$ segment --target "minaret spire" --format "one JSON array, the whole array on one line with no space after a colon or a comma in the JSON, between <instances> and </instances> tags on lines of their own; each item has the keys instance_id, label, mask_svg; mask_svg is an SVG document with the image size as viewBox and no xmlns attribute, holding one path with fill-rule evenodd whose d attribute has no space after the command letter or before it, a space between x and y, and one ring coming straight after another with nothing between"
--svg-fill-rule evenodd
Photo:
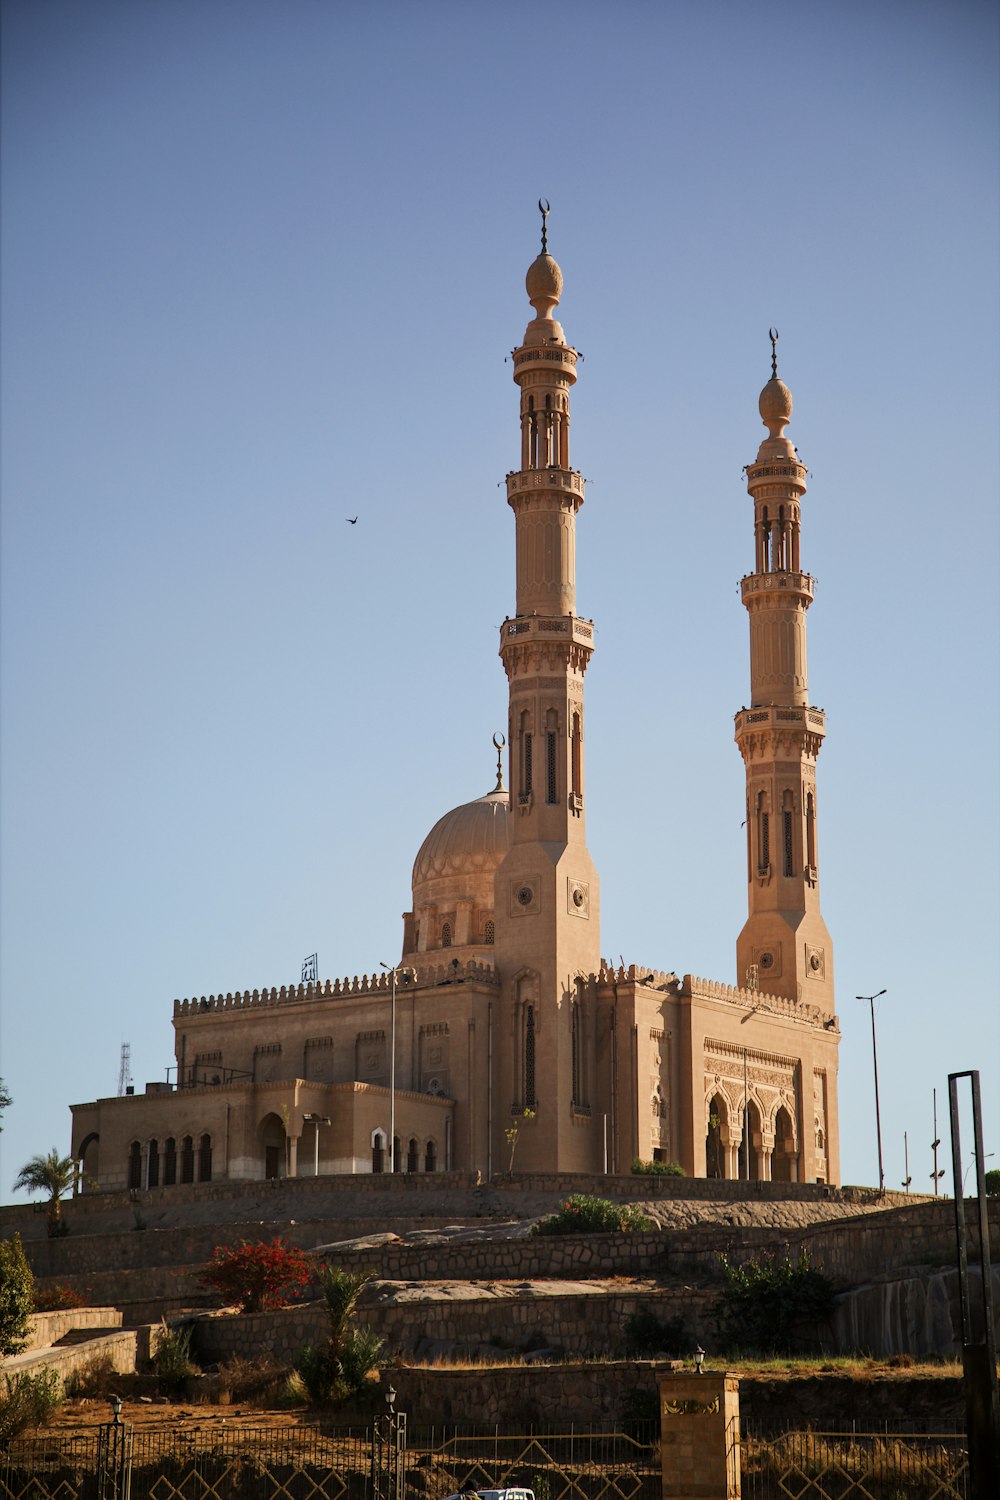
<instances>
[{"instance_id":1,"label":"minaret spire","mask_svg":"<svg viewBox=\"0 0 1000 1500\"><path fill-rule=\"evenodd\" d=\"M777 329L770 328L772 375L759 396L759 412L768 433L747 472L747 485L754 504L755 568L740 585L750 625L750 706L736 714L735 736L746 766L748 919L737 942L738 984L755 977L761 990L816 1005L827 1014L834 1013L832 946L819 906L817 838L816 760L825 735L825 714L809 703L806 644L806 614L814 595L814 580L800 565L800 506L806 491L806 470L785 431L793 411L792 393L777 375Z\"/></svg>"},{"instance_id":2,"label":"minaret spire","mask_svg":"<svg viewBox=\"0 0 1000 1500\"><path fill-rule=\"evenodd\" d=\"M540 199L542 249L527 271L526 290L534 314L513 357L513 378L520 390L521 466L506 475L507 500L515 516L516 606L501 628L500 653L509 683L510 848L495 876L495 957L503 980L510 1049L502 1058L499 1087L510 1092L496 1113L532 1111L537 1117L518 1146L519 1162L528 1170L556 1159L575 1170L597 1170L601 1160L596 1123L583 1121L571 1080L581 1074L569 1061L582 1036L576 986L600 968L598 879L586 845L584 676L593 651L594 625L576 614L576 518L584 497L584 477L569 464L570 393L577 377L577 356L554 315L564 288L561 269L547 249L548 202Z\"/></svg>"},{"instance_id":3,"label":"minaret spire","mask_svg":"<svg viewBox=\"0 0 1000 1500\"><path fill-rule=\"evenodd\" d=\"M538 203L538 207L542 217L541 240L541 255L547 254L547 218L550 211L550 206L548 200L539 198Z\"/></svg>"}]
</instances>

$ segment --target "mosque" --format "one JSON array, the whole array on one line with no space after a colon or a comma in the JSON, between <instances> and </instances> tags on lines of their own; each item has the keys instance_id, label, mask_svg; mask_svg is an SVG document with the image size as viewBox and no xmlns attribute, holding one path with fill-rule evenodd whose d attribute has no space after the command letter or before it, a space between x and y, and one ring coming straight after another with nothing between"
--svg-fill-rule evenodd
<instances>
[{"instance_id":1,"label":"mosque","mask_svg":"<svg viewBox=\"0 0 1000 1500\"><path fill-rule=\"evenodd\" d=\"M677 1162L689 1176L838 1183L837 1048L832 946L819 905L816 762L825 733L825 715L808 702L805 621L815 584L800 564L800 513L807 472L786 432L793 405L775 358L758 406L767 434L746 473L754 514L754 566L740 584L750 626L750 700L735 716L735 738L745 764L748 918L736 941L737 986L601 959L599 879L587 847L585 674L594 649L594 621L577 613L574 547L585 482L570 458L570 400L579 358L555 317L564 277L548 249L544 210L541 250L525 277L533 315L512 361L520 398L520 465L506 475L506 496L515 518L516 605L500 629L500 654L510 687L508 732L493 791L442 816L417 852L399 963L376 975L174 1001L176 1081L73 1107L72 1155L82 1164L84 1190L147 1189L186 1183L371 1172L629 1172L634 1161Z\"/></svg>"}]
</instances>

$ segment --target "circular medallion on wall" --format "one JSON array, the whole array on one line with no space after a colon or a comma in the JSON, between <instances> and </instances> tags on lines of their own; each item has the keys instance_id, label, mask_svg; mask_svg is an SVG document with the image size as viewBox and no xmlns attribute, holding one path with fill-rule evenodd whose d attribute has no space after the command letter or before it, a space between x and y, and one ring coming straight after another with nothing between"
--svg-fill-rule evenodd
<instances>
[{"instance_id":1,"label":"circular medallion on wall","mask_svg":"<svg viewBox=\"0 0 1000 1500\"><path fill-rule=\"evenodd\" d=\"M759 955L757 962L760 969L767 970L773 967L774 963L774 957L771 952L765 951Z\"/></svg>"},{"instance_id":2,"label":"circular medallion on wall","mask_svg":"<svg viewBox=\"0 0 1000 1500\"><path fill-rule=\"evenodd\" d=\"M516 900L522 906L526 907L531 904L534 896L533 889L528 885L523 885L516 891Z\"/></svg>"}]
</instances>

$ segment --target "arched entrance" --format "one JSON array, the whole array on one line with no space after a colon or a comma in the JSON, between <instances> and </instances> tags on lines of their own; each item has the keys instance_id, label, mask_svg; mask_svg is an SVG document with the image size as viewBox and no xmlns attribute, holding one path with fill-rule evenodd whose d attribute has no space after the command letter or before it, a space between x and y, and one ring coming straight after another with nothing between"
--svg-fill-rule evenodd
<instances>
[{"instance_id":1,"label":"arched entrance","mask_svg":"<svg viewBox=\"0 0 1000 1500\"><path fill-rule=\"evenodd\" d=\"M286 1170L287 1139L284 1124L278 1115L271 1113L262 1120L259 1129L259 1133L264 1163L264 1178L275 1179L284 1175Z\"/></svg>"},{"instance_id":2,"label":"arched entrance","mask_svg":"<svg viewBox=\"0 0 1000 1500\"><path fill-rule=\"evenodd\" d=\"M746 1117L744 1123L744 1142L741 1151L748 1179L754 1181L762 1179L762 1123L760 1110L752 1098L747 1101Z\"/></svg>"},{"instance_id":3,"label":"arched entrance","mask_svg":"<svg viewBox=\"0 0 1000 1500\"><path fill-rule=\"evenodd\" d=\"M706 1145L706 1174L708 1178L720 1179L726 1177L726 1148L729 1136L729 1113L727 1101L717 1092L708 1103Z\"/></svg>"},{"instance_id":4,"label":"arched entrance","mask_svg":"<svg viewBox=\"0 0 1000 1500\"><path fill-rule=\"evenodd\" d=\"M81 1192L96 1191L99 1185L99 1150L100 1138L98 1133L92 1132L83 1139L79 1148L79 1159L81 1171Z\"/></svg>"},{"instance_id":5,"label":"arched entrance","mask_svg":"<svg viewBox=\"0 0 1000 1500\"><path fill-rule=\"evenodd\" d=\"M771 1175L773 1181L792 1182L798 1180L797 1158L792 1120L788 1110L783 1106L779 1106L775 1117Z\"/></svg>"}]
</instances>

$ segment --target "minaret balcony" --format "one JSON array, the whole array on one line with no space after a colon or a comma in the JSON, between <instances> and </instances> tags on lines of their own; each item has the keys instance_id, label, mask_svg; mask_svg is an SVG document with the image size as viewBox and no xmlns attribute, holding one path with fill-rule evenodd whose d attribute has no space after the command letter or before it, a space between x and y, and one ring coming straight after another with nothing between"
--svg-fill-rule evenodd
<instances>
[{"instance_id":1,"label":"minaret balcony","mask_svg":"<svg viewBox=\"0 0 1000 1500\"><path fill-rule=\"evenodd\" d=\"M747 604L749 600L768 594L780 596L783 590L786 594L799 594L810 604L814 597L815 579L807 573L788 571L775 571L764 573L756 573L744 576L741 580L742 603Z\"/></svg>"},{"instance_id":2,"label":"minaret balcony","mask_svg":"<svg viewBox=\"0 0 1000 1500\"><path fill-rule=\"evenodd\" d=\"M552 467L512 471L506 475L507 501L512 502L519 497L546 491L564 491L575 497L582 503L585 484L583 476L579 471Z\"/></svg>"},{"instance_id":3,"label":"minaret balcony","mask_svg":"<svg viewBox=\"0 0 1000 1500\"><path fill-rule=\"evenodd\" d=\"M515 371L526 365L537 362L575 371L578 358L578 350L556 342L537 346L523 346L513 351L513 362Z\"/></svg>"},{"instance_id":4,"label":"minaret balcony","mask_svg":"<svg viewBox=\"0 0 1000 1500\"><path fill-rule=\"evenodd\" d=\"M735 731L737 739L744 733L759 733L767 729L785 733L798 729L820 738L825 736L825 711L811 706L802 707L766 705L743 708L735 715Z\"/></svg>"},{"instance_id":5,"label":"minaret balcony","mask_svg":"<svg viewBox=\"0 0 1000 1500\"><path fill-rule=\"evenodd\" d=\"M508 618L501 628L501 649L509 642L522 642L526 640L551 641L561 638L593 646L594 624L574 616L545 616L533 615Z\"/></svg>"}]
</instances>

